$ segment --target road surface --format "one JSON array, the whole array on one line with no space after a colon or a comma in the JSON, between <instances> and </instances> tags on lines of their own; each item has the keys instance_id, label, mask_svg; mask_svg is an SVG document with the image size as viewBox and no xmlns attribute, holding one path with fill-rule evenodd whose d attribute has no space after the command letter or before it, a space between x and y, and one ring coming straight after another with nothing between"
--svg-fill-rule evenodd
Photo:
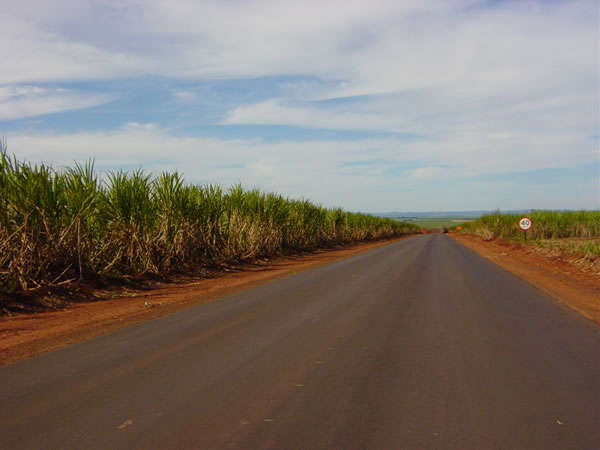
<instances>
[{"instance_id":1,"label":"road surface","mask_svg":"<svg viewBox=\"0 0 600 450\"><path fill-rule=\"evenodd\" d=\"M402 241L202 305L21 362L0 369L0 448L208 448L346 449L487 448L600 449L600 327L568 309L444 235L424 235Z\"/></svg>"}]
</instances>

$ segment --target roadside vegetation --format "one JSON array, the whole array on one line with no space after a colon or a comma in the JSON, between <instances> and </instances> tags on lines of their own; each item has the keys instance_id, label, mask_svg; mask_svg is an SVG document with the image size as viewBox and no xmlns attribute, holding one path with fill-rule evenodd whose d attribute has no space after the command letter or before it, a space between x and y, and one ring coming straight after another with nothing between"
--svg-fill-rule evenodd
<instances>
[{"instance_id":1,"label":"roadside vegetation","mask_svg":"<svg viewBox=\"0 0 600 450\"><path fill-rule=\"evenodd\" d=\"M444 216L439 216L437 217L415 217L399 218L399 220L416 225L427 230L437 230L445 228L450 228L475 219L475 217L466 217Z\"/></svg>"},{"instance_id":2,"label":"roadside vegetation","mask_svg":"<svg viewBox=\"0 0 600 450\"><path fill-rule=\"evenodd\" d=\"M518 214L503 214L499 212L484 215L477 220L461 224L462 232L473 233L487 240L501 238L521 242L525 241L538 244L540 247L557 252L583 255L589 257L595 257L600 256L600 211L595 210L569 211L548 211L540 210L525 214L531 219L533 224L532 228L525 233L519 227L518 223L522 215Z\"/></svg>"},{"instance_id":3,"label":"roadside vegetation","mask_svg":"<svg viewBox=\"0 0 600 450\"><path fill-rule=\"evenodd\" d=\"M5 142L0 149L0 292L11 292L55 285L71 281L170 271L185 271L200 266L240 262L297 251L313 250L343 244L405 235L420 232L417 226L387 219L321 207L306 200L293 200L274 193L244 189L239 184L225 189L219 186L188 184L178 172L165 172L152 176L141 170L112 172L102 181L90 162L58 170L44 164L34 165L8 156Z\"/></svg>"}]
</instances>

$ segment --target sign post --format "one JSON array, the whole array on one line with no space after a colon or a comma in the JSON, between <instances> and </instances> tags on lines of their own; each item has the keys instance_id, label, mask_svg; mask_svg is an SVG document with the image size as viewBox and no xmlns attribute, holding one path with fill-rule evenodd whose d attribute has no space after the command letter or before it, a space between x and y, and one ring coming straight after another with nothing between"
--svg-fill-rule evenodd
<instances>
[{"instance_id":1,"label":"sign post","mask_svg":"<svg viewBox=\"0 0 600 450\"><path fill-rule=\"evenodd\" d=\"M530 218L526 217L522 217L519 221L519 227L522 229L524 233L524 238L526 242L527 239L527 230L529 230L532 226L532 222Z\"/></svg>"}]
</instances>

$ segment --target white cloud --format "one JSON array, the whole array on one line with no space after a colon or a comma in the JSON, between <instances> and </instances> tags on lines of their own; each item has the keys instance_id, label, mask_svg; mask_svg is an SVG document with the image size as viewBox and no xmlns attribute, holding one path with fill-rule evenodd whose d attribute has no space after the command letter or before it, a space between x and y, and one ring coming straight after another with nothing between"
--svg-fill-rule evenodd
<instances>
[{"instance_id":1,"label":"white cloud","mask_svg":"<svg viewBox=\"0 0 600 450\"><path fill-rule=\"evenodd\" d=\"M175 136L155 124L129 123L114 131L99 133L16 135L8 135L9 151L30 161L44 161L59 165L95 158L97 168L110 169L143 167L152 170L180 170L189 181L221 183L226 185L240 181L246 186L271 190L293 197L305 197L329 206L342 206L348 209L368 211L441 209L464 209L465 195L469 195L469 201L472 208L529 207L543 204L547 207L599 207L593 192L583 191L566 202L564 192L589 186L589 179L581 179L582 186L565 186L553 180L533 180L537 190L516 182L482 181L481 177L560 167L577 167L594 157L590 154L562 152L551 146L553 138L540 136L540 143L525 155L518 146L480 151L477 142L469 142L467 138L447 142L444 138L409 142L394 138L373 138L350 141L328 140L304 142L266 142L260 139L226 139ZM542 192L546 197L543 203L539 199Z\"/></svg>"},{"instance_id":2,"label":"white cloud","mask_svg":"<svg viewBox=\"0 0 600 450\"><path fill-rule=\"evenodd\" d=\"M47 88L31 85L24 85L12 86L0 86L0 120L5 120L16 119L91 107L111 101L112 97L106 94L93 94L74 91L61 88Z\"/></svg>"},{"instance_id":3,"label":"white cloud","mask_svg":"<svg viewBox=\"0 0 600 450\"><path fill-rule=\"evenodd\" d=\"M195 92L187 90L175 90L174 92L173 90L173 95L177 101L185 104L189 104L193 103L197 101L197 95Z\"/></svg>"},{"instance_id":4,"label":"white cloud","mask_svg":"<svg viewBox=\"0 0 600 450\"><path fill-rule=\"evenodd\" d=\"M383 209L395 209L394 202L415 202L430 195L450 210L451 188L437 195L426 190L426 184L440 179L452 184L464 178L548 168L566 168L598 163L598 141L589 137L598 133L599 55L597 1L546 2L541 0L494 2L479 0L351 0L286 2L274 0L197 1L193 0L53 1L1 2L0 7L0 51L4 57L0 76L0 121L88 107L111 100L110 95L48 87L73 81L165 79L172 103L182 108L199 100L190 86L199 81L209 86L216 79L241 80L252 91L252 77L267 77L278 88L276 98L239 95L250 102L233 104L229 96L222 124L287 125L310 128L402 133L412 138L380 138L335 141L267 143L260 139L228 140L174 136L156 124L133 123L116 131L70 134L8 135L10 148L33 160L69 161L94 157L105 166L136 165L185 169L189 177L227 182L236 180L351 208L367 208L376 201ZM490 181L469 194L483 203L496 189L520 199L520 193L510 186ZM367 160L382 161L361 169L342 166ZM128 120L159 122L145 110L138 120L133 112ZM391 168L406 168L399 177L386 176ZM211 105L220 104L218 93L211 91ZM548 198L562 198L560 192L548 190ZM210 111L205 116L214 119L218 112Z\"/></svg>"},{"instance_id":5,"label":"white cloud","mask_svg":"<svg viewBox=\"0 0 600 450\"><path fill-rule=\"evenodd\" d=\"M99 79L145 74L198 78L224 77L231 78L296 74L346 82L329 95L339 96L371 94L409 88L447 84L457 80L471 84L517 82L524 76L542 74L549 68L564 70L570 64L580 65L586 61L593 67L597 5L588 1L556 2L508 2L486 7L487 2L475 0L441 0L369 1L355 0L290 2L267 0L220 2L181 0L128 0L120 2L60 0L50 2L34 0L23 3L5 2L0 8L1 51L5 58L0 83L46 79Z\"/></svg>"},{"instance_id":6,"label":"white cloud","mask_svg":"<svg viewBox=\"0 0 600 450\"><path fill-rule=\"evenodd\" d=\"M419 92L405 98L400 96L371 101L363 101L350 107L346 104L325 107L303 104L291 106L278 99L235 108L225 119L224 124L265 124L294 125L309 128L325 128L347 130L365 130L403 133L408 135L404 142L399 141L398 147L411 151L415 159L427 160L433 167L414 174L435 173L440 165L463 166L464 175L487 174L512 170L516 171L566 167L598 162L598 143L590 137L597 128L598 115L594 99L575 90L572 94L548 93L547 97L536 97L526 93L508 95L503 98L465 100L469 94L441 92Z\"/></svg>"},{"instance_id":7,"label":"white cloud","mask_svg":"<svg viewBox=\"0 0 600 450\"><path fill-rule=\"evenodd\" d=\"M257 104L238 107L229 113L222 123L226 125L241 124L270 124L300 126L310 128L337 129L344 130L367 129L402 131L400 124L395 117L385 117L381 114L375 114L347 111L329 111L312 106L298 107L288 106L278 99L272 99Z\"/></svg>"},{"instance_id":8,"label":"white cloud","mask_svg":"<svg viewBox=\"0 0 600 450\"><path fill-rule=\"evenodd\" d=\"M124 124L121 131L127 134L132 134L153 135L157 130L158 132L159 126L155 123L147 123L129 122Z\"/></svg>"},{"instance_id":9,"label":"white cloud","mask_svg":"<svg viewBox=\"0 0 600 450\"><path fill-rule=\"evenodd\" d=\"M0 6L0 52L3 56L3 67L0 73L0 83L6 84L47 82L52 81L71 81L108 79L140 73L151 69L151 64L135 54L111 51L81 39L75 39L64 34L59 30L51 30L44 24L29 21L10 12L3 14ZM82 29L88 24L81 24Z\"/></svg>"},{"instance_id":10,"label":"white cloud","mask_svg":"<svg viewBox=\"0 0 600 450\"><path fill-rule=\"evenodd\" d=\"M149 75L193 79L306 76L313 80L282 83L283 94L300 101L343 97L409 93L409 103L393 105L393 110L419 110L424 114L437 113L441 102L428 98L442 92L447 104L440 106L450 113L461 113L474 98L481 107L492 108L496 100L509 97L518 102L523 98L586 95L591 103L598 95L598 74L597 3L586 1L556 2L502 2L492 6L480 0L337 1L327 2L312 0L289 2L266 0L223 2L180 0L128 0L121 2L58 0L52 2L6 2L0 6L0 51L4 56L0 83L33 83L47 81L114 79ZM231 123L259 123L261 113L273 124L272 113L282 112L282 123L306 126L306 113L335 128L349 128L348 122L361 123L368 128L390 129L388 110L334 112L338 117L323 117L310 110L292 111L289 104L272 101L253 105L240 105L225 121ZM183 103L195 101L193 91L174 88L173 96Z\"/></svg>"}]
</instances>

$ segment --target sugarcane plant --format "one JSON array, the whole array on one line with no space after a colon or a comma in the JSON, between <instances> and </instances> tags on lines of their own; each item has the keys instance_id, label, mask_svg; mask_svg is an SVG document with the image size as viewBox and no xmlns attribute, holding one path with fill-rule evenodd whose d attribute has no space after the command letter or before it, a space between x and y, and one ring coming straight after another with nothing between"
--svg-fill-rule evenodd
<instances>
[{"instance_id":1,"label":"sugarcane plant","mask_svg":"<svg viewBox=\"0 0 600 450\"><path fill-rule=\"evenodd\" d=\"M59 169L46 164L31 164L8 155L6 141L0 140L0 291L26 290L77 280L175 270L191 270L201 265L232 263L296 251L312 250L340 244L418 233L418 226L393 220L344 211L340 208L328 209L304 199L292 199L257 189L245 189L239 184L226 188L212 184L199 185L187 183L179 172L148 173L143 170L109 172L103 179L96 173L93 161Z\"/></svg>"}]
</instances>

